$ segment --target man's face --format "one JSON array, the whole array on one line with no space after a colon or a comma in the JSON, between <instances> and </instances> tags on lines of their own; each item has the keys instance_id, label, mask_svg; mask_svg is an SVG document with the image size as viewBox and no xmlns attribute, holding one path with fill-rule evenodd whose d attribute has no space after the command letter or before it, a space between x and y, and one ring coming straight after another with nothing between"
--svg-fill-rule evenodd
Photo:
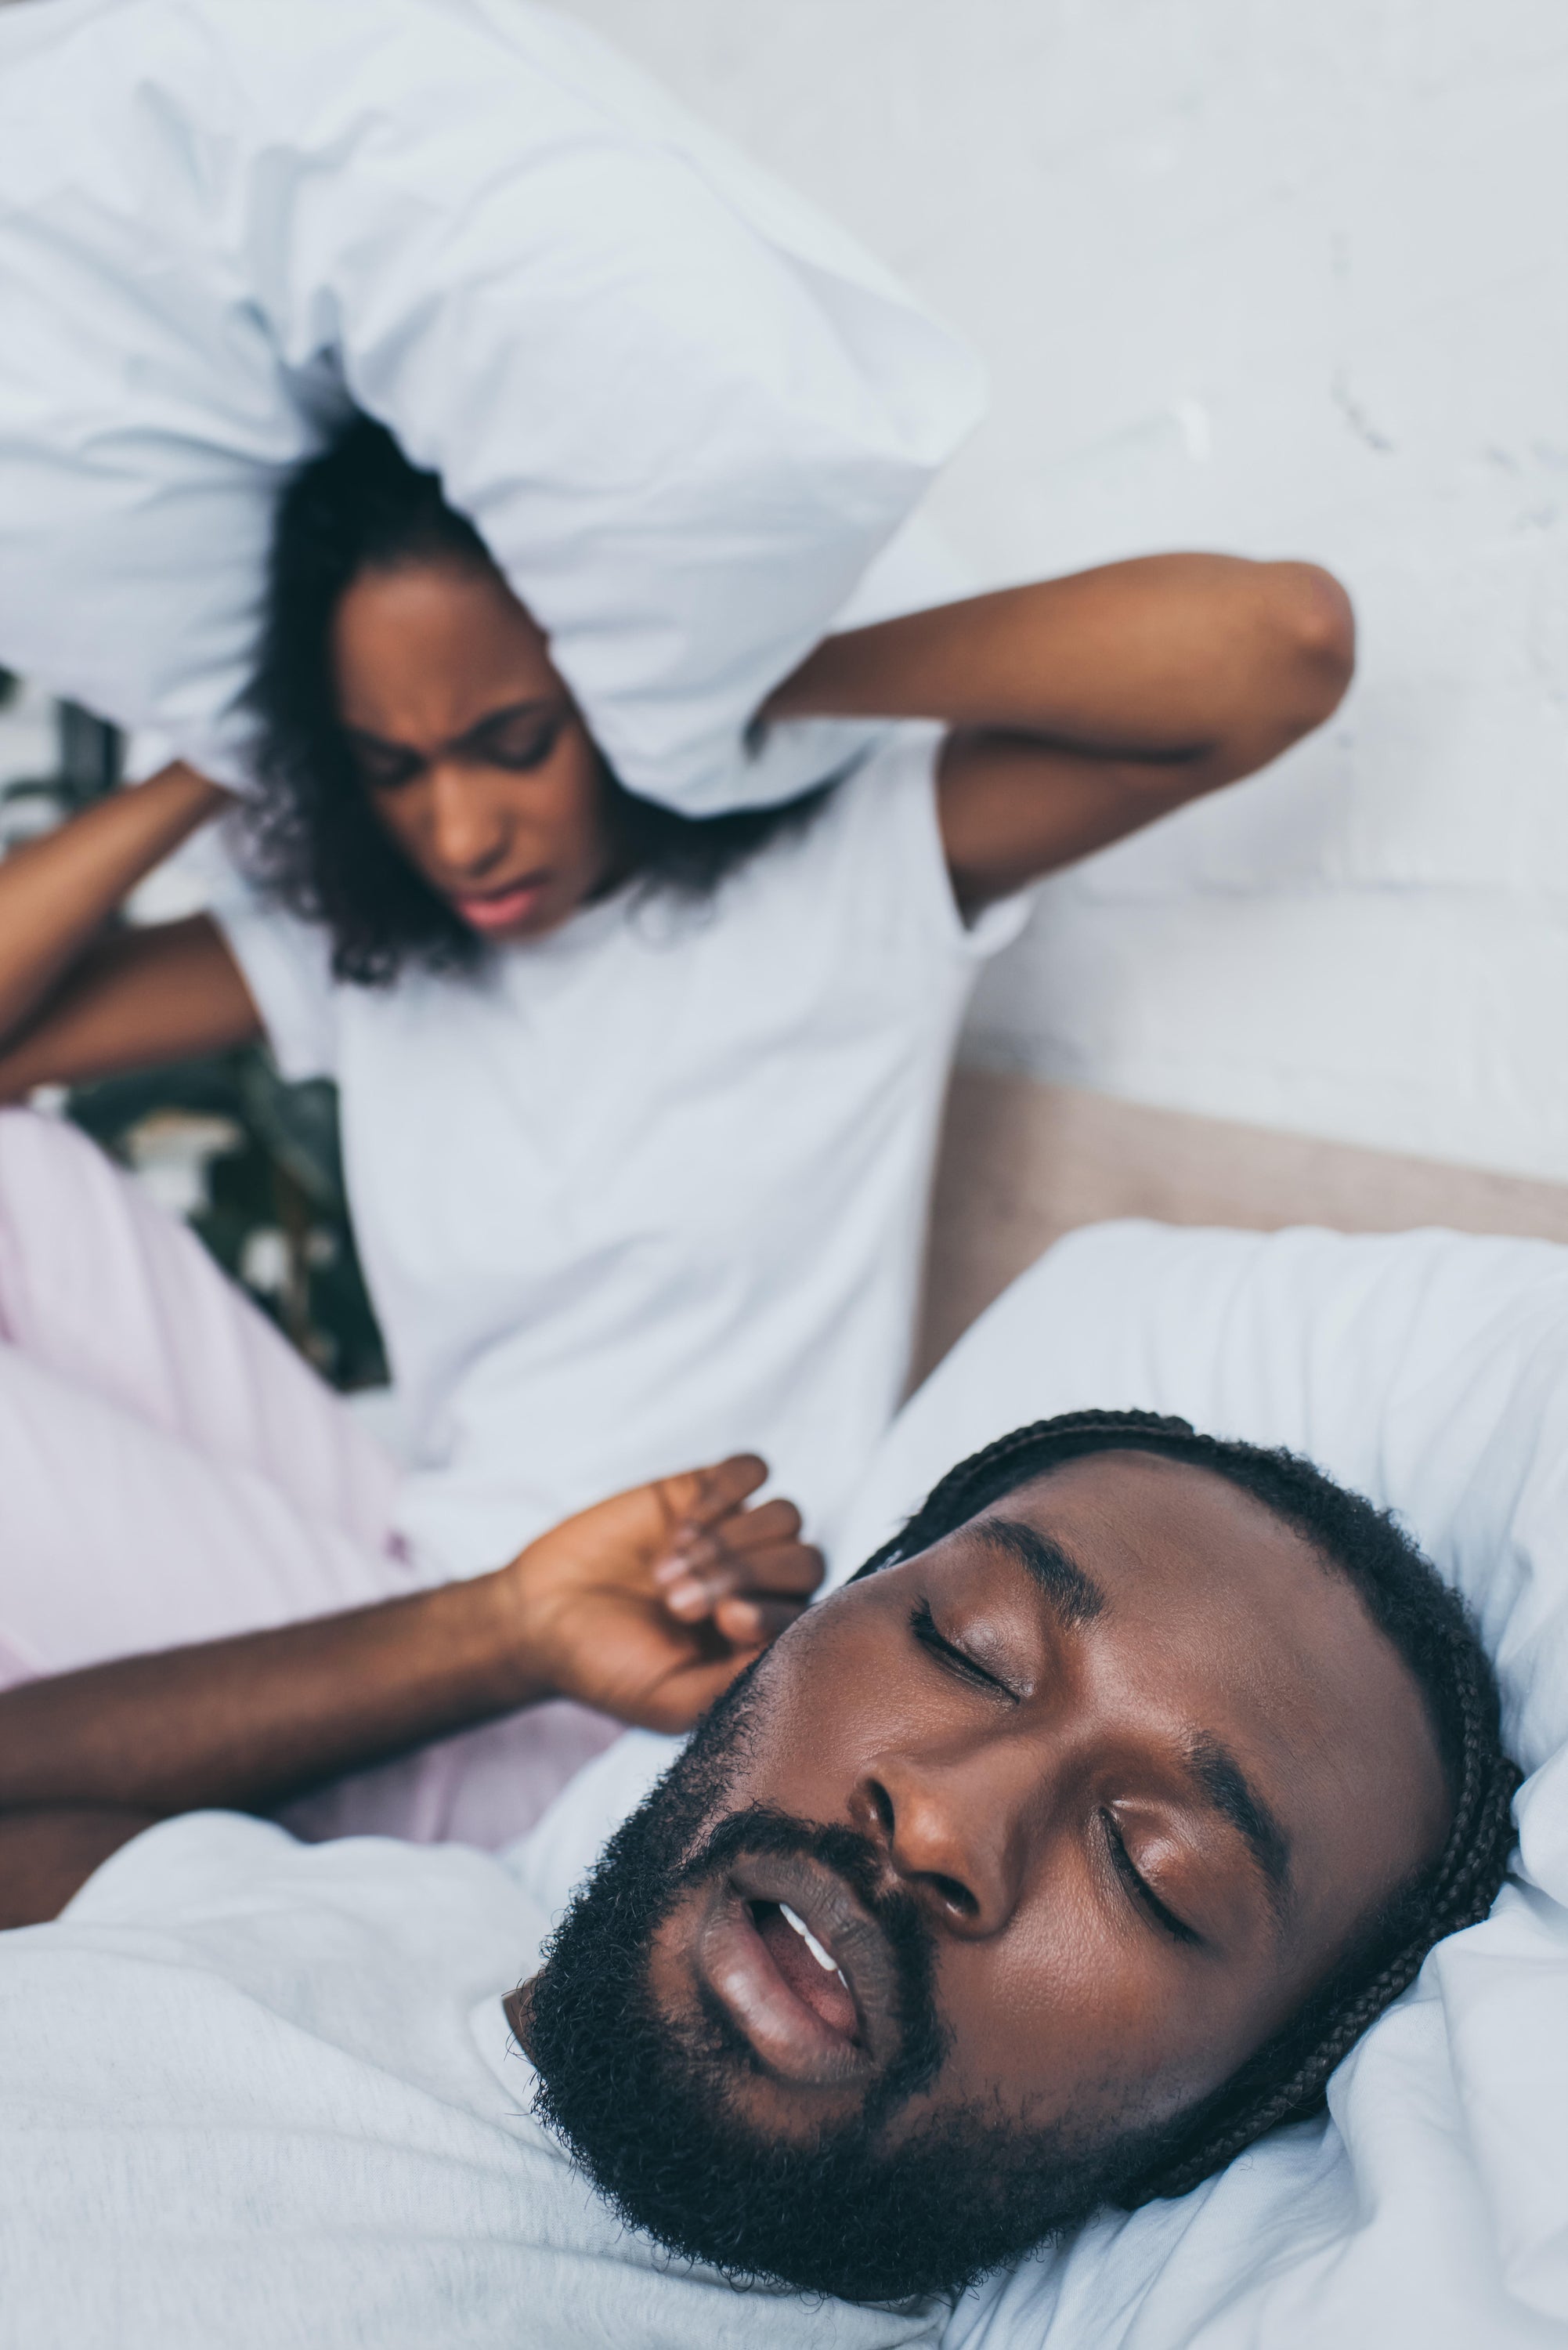
<instances>
[{"instance_id":1,"label":"man's face","mask_svg":"<svg viewBox=\"0 0 1568 2350\"><path fill-rule=\"evenodd\" d=\"M556 2117L628 2211L687 2251L868 2297L945 2280L960 2230L971 2246L1012 2196L1024 2237L1092 2202L1105 2141L1152 2131L1219 2085L1295 2011L1384 1898L1440 1848L1449 1812L1442 1773L1417 1685L1343 1577L1253 1499L1204 1469L1125 1450L1081 1458L1018 1490L924 1553L836 1594L785 1633L711 1737L650 1804L635 1950L621 1900L622 2004L651 2064L638 2091L660 2109L635 2115L626 2074L615 2097L619 2144L596 2147L589 2102L572 2111L587 2012L563 2032L579 1955L571 1926L536 1997L534 2046ZM820 2243L829 2197L877 2210L913 2220L900 2270ZM652 2167L625 2155L640 2132L669 2154L681 2126L711 2141L674 2196L701 2206L677 2225ZM739 2168L774 2179L751 2200L720 2178Z\"/></svg>"}]
</instances>

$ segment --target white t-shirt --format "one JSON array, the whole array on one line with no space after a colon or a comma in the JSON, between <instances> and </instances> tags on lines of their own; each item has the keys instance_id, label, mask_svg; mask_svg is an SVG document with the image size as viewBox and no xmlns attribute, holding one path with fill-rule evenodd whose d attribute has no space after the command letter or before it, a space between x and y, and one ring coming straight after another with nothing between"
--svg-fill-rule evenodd
<instances>
[{"instance_id":1,"label":"white t-shirt","mask_svg":"<svg viewBox=\"0 0 1568 2350\"><path fill-rule=\"evenodd\" d=\"M369 1839L305 1847L275 1826L223 1813L169 1822L133 1841L93 1877L57 1924L0 1935L0 2341L32 2350L881 2350L935 2340L940 2312L888 2313L729 2285L713 2272L670 2261L617 2222L528 2113L534 2075L508 2034L500 1998L532 1967L546 1920L503 1863L471 1851Z\"/></svg>"},{"instance_id":2,"label":"white t-shirt","mask_svg":"<svg viewBox=\"0 0 1568 2350\"><path fill-rule=\"evenodd\" d=\"M907 1367L933 1142L955 1031L979 962L1023 924L1021 899L964 925L952 899L936 816L936 728L903 728L838 789L807 831L775 841L698 907L628 891L580 913L553 937L497 951L475 980L407 972L390 990L333 983L326 932L263 906L219 912L285 1073L335 1077L341 1088L345 1161L356 1232L413 1442L402 1529L432 1568L461 1575L496 1565L539 1528L619 1487L742 1449L758 1449L817 1524L836 1506L895 1408Z\"/></svg>"}]
</instances>

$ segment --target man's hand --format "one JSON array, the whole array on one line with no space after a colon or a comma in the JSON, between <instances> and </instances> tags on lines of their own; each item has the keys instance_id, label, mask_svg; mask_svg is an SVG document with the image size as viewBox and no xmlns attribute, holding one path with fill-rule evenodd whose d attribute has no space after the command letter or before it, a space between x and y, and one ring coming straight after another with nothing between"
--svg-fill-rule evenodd
<instances>
[{"instance_id":1,"label":"man's hand","mask_svg":"<svg viewBox=\"0 0 1568 2350\"><path fill-rule=\"evenodd\" d=\"M562 1523L536 1540L504 1573L515 1601L517 1641L532 1670L556 1690L636 1725L670 1733L684 1730L798 1613L823 1579L822 1556L800 1540L800 1514L791 1503L776 1499L749 1510L743 1504L766 1479L767 1466L754 1455L745 1455L622 1492Z\"/></svg>"},{"instance_id":2,"label":"man's hand","mask_svg":"<svg viewBox=\"0 0 1568 2350\"><path fill-rule=\"evenodd\" d=\"M0 1928L47 1918L115 1846L161 1817L209 1805L266 1811L328 1780L558 1694L578 1698L636 1725L680 1731L800 1609L822 1578L820 1556L799 1541L799 1515L787 1502L742 1506L766 1476L764 1463L750 1456L638 1488L565 1521L502 1570L350 1611L181 1648L120 1659L0 1691Z\"/></svg>"}]
</instances>

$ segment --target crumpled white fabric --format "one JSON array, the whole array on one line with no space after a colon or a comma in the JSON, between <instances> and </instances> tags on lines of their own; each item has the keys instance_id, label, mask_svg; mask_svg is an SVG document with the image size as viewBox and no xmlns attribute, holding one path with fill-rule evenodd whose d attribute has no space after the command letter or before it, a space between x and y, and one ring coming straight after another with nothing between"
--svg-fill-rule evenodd
<instances>
[{"instance_id":1,"label":"crumpled white fabric","mask_svg":"<svg viewBox=\"0 0 1568 2350\"><path fill-rule=\"evenodd\" d=\"M246 784L248 725L236 705L249 671L275 492L350 400L389 424L416 463L437 469L543 627L602 747L628 786L694 812L785 796L845 763L866 730L828 725L779 729L758 754L742 738L758 702L829 625L983 405L977 363L851 241L691 120L585 27L523 0L29 0L0 11L0 659L127 727L150 727L223 782Z\"/></svg>"}]
</instances>

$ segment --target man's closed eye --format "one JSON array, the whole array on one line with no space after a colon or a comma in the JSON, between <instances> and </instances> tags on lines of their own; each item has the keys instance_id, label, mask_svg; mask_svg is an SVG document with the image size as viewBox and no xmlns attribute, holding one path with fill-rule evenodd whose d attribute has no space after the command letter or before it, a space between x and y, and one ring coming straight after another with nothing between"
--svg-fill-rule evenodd
<instances>
[{"instance_id":1,"label":"man's closed eye","mask_svg":"<svg viewBox=\"0 0 1568 2350\"><path fill-rule=\"evenodd\" d=\"M1203 1938L1164 1903L1135 1865L1120 1830L1111 1812L1104 1811L1099 1815L1113 1867L1134 1903L1174 1939L1187 1946L1201 1945Z\"/></svg>"},{"instance_id":2,"label":"man's closed eye","mask_svg":"<svg viewBox=\"0 0 1568 2350\"><path fill-rule=\"evenodd\" d=\"M945 1669L974 1684L988 1687L1012 1699L1016 1694L1007 1684L961 1647L945 1637L937 1626L928 1601L920 1599L910 1611L910 1627L918 1642Z\"/></svg>"}]
</instances>

